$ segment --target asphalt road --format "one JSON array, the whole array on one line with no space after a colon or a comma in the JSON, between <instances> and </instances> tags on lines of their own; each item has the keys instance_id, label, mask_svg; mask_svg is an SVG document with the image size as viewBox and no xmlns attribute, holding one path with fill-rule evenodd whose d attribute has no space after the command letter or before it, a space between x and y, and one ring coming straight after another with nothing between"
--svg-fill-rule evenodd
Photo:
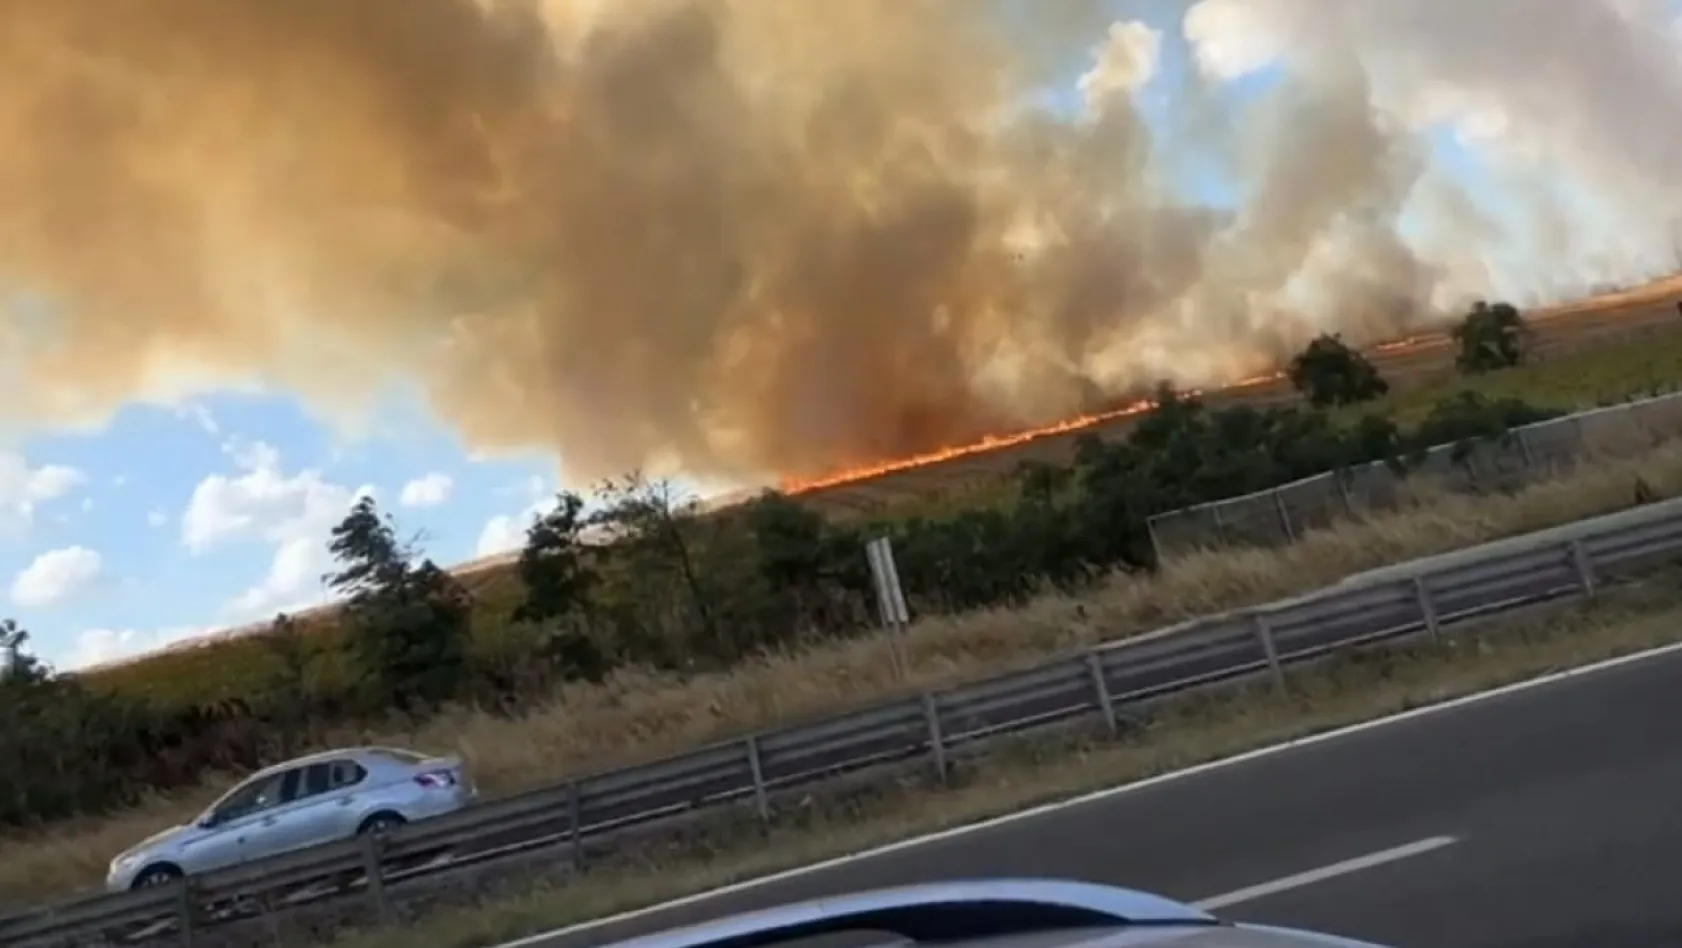
<instances>
[{"instance_id":1,"label":"asphalt road","mask_svg":"<svg viewBox=\"0 0 1682 948\"><path fill-rule=\"evenodd\" d=\"M1227 917L1325 930L1406 948L1655 948L1682 945L1682 653L1673 653L1298 748L1094 802L897 851L601 927L529 941L526 948L590 948L624 937L731 912L859 888L988 875L1049 875L1135 886L1188 901L1213 900Z\"/></svg>"}]
</instances>

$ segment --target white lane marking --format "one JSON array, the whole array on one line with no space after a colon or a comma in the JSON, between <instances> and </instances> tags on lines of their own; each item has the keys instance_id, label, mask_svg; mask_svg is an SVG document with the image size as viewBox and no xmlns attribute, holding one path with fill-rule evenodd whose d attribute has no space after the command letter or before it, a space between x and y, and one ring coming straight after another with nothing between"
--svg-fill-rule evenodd
<instances>
[{"instance_id":1,"label":"white lane marking","mask_svg":"<svg viewBox=\"0 0 1682 948\"><path fill-rule=\"evenodd\" d=\"M1003 827L1014 823L1108 801L1146 789L1266 758L1283 752L1363 734L1396 724L1471 706L1497 698L1682 652L1682 641L1552 673L1487 690L1261 748L1122 785L889 844L737 882L663 902L505 942L493 948L531 948L544 941L580 933L831 870L848 865Z\"/></svg>"},{"instance_id":2,"label":"white lane marking","mask_svg":"<svg viewBox=\"0 0 1682 948\"><path fill-rule=\"evenodd\" d=\"M1196 901L1192 906L1207 911L1212 911L1292 890L1417 856L1454 844L1459 840L1451 836L1436 836L1261 883Z\"/></svg>"}]
</instances>

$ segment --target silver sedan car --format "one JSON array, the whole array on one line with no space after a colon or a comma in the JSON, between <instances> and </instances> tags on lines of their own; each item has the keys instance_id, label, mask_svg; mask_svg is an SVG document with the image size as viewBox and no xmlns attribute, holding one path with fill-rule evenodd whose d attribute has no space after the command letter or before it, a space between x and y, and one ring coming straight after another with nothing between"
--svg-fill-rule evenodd
<instances>
[{"instance_id":1,"label":"silver sedan car","mask_svg":"<svg viewBox=\"0 0 1682 948\"><path fill-rule=\"evenodd\" d=\"M869 891L780 906L612 943L601 948L792 948L845 936L865 936L861 944L895 948L936 945L942 948L1382 948L1373 944L1321 933L1226 921L1191 906L1138 890L1055 879L982 879Z\"/></svg>"},{"instance_id":2,"label":"silver sedan car","mask_svg":"<svg viewBox=\"0 0 1682 948\"><path fill-rule=\"evenodd\" d=\"M113 892L161 884L279 853L368 833L386 831L406 823L452 812L470 804L477 795L458 758L434 756L388 747L356 747L322 752L263 769L225 794L191 823L159 833L117 856L110 864L106 887Z\"/></svg>"}]
</instances>

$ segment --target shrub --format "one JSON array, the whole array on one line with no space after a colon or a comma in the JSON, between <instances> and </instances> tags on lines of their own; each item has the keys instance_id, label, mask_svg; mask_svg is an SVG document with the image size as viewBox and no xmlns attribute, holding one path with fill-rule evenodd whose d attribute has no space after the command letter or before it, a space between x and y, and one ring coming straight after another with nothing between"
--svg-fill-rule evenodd
<instances>
[{"instance_id":1,"label":"shrub","mask_svg":"<svg viewBox=\"0 0 1682 948\"><path fill-rule=\"evenodd\" d=\"M1312 406L1325 408L1352 405L1374 400L1387 394L1390 388L1377 369L1366 357L1346 344L1336 335L1321 335L1312 341L1289 365L1287 375L1296 391L1303 394Z\"/></svg>"}]
</instances>

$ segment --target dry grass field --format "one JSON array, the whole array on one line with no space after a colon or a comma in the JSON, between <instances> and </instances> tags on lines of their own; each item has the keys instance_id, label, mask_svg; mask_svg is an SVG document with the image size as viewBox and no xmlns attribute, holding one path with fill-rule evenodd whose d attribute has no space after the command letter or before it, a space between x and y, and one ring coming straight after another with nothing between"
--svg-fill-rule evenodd
<instances>
[{"instance_id":1,"label":"dry grass field","mask_svg":"<svg viewBox=\"0 0 1682 948\"><path fill-rule=\"evenodd\" d=\"M823 715L896 695L973 680L1083 645L1144 631L1176 620L1312 590L1355 572L1627 507L1638 476L1663 497L1682 496L1682 444L1673 443L1639 458L1604 461L1512 496L1474 498L1434 494L1424 486L1408 507L1308 536L1291 548L1267 551L1212 551L1178 560L1155 577L1118 575L1078 596L1047 595L1021 609L988 611L921 621L908 631L909 672L897 676L888 640L882 635L832 642L750 663L725 673L687 677L621 673L602 687L570 687L561 699L516 722L462 709L410 730L342 734L344 742L371 739L463 754L487 793L501 794L692 748L701 743ZM194 814L219 784L211 779L199 794L160 800L119 816L65 823L44 834L0 838L0 903L48 897L97 884L110 857L125 846Z\"/></svg>"},{"instance_id":2,"label":"dry grass field","mask_svg":"<svg viewBox=\"0 0 1682 948\"><path fill-rule=\"evenodd\" d=\"M1682 277L1531 314L1537 338L1534 364L1470 382L1454 375L1452 342L1444 335L1414 338L1379 348L1370 354L1395 389L1380 407L1402 420L1417 419L1439 398L1470 387L1491 396L1517 396L1536 404L1569 409L1619 401L1674 387L1682 378ZM878 476L802 493L803 500L831 517L879 514L937 503L963 505L984 500L988 490L1024 460L1067 461L1077 438L1088 432L1111 438L1125 433L1133 418L1123 417L1070 431L1034 437L1002 449L959 454L941 461L916 464ZM92 682L141 694L166 681L172 693L187 688L196 700L215 701L239 695L248 682L228 670L243 659L223 650L240 648L239 639L251 629L229 630L207 647L182 647L84 673ZM504 611L518 594L508 555L459 566L456 571L489 612ZM1282 380L1204 395L1211 405L1283 403L1297 397ZM308 623L331 623L330 610L302 617ZM475 628L476 637L496 630Z\"/></svg>"}]
</instances>

